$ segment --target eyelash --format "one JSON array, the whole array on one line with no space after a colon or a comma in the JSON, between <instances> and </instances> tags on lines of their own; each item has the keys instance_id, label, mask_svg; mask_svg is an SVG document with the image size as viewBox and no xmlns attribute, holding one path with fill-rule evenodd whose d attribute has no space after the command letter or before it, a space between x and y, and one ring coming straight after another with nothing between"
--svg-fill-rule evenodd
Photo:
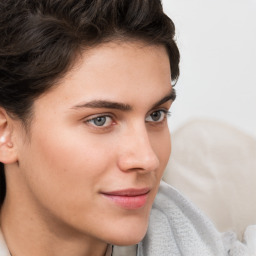
<instances>
[{"instance_id":1,"label":"eyelash","mask_svg":"<svg viewBox=\"0 0 256 256\"><path fill-rule=\"evenodd\" d=\"M87 120L84 122L92 126L93 128L98 129L107 129L111 128L111 126L116 124L117 123L113 120L115 119L112 115L108 114L100 114L100 115L93 117ZM146 118L146 123L151 123L155 125L163 123L166 118L171 115L171 112L165 109L161 109L151 112ZM147 118L152 116L154 114L156 113L160 113L164 115L160 121L148 121ZM105 120L105 122L101 125L96 125L95 122L98 121L100 122L103 117ZM106 126L105 124L108 120L109 118L111 123Z\"/></svg>"}]
</instances>

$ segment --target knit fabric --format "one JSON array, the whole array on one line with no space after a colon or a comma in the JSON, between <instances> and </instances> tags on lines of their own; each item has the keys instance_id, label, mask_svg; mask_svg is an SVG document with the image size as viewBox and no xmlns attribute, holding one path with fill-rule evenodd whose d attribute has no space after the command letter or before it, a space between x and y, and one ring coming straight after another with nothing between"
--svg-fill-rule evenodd
<instances>
[{"instance_id":1,"label":"knit fabric","mask_svg":"<svg viewBox=\"0 0 256 256\"><path fill-rule=\"evenodd\" d=\"M236 234L230 231L224 233L220 233L205 215L179 192L168 184L161 182L160 188L152 208L148 230L146 235L142 242L138 244L138 256L155 256L159 255L164 256L224 256L256 256L256 225L247 226L244 236L244 241L243 243L238 240Z\"/></svg>"},{"instance_id":2,"label":"knit fabric","mask_svg":"<svg viewBox=\"0 0 256 256\"><path fill-rule=\"evenodd\" d=\"M163 182L162 182L151 212L151 214L148 231L143 241L139 245L138 252L138 256L154 256L158 255L165 256L195 256L218 256L227 255L226 251L223 244L222 236L208 219L193 205L176 190L170 186Z\"/></svg>"}]
</instances>

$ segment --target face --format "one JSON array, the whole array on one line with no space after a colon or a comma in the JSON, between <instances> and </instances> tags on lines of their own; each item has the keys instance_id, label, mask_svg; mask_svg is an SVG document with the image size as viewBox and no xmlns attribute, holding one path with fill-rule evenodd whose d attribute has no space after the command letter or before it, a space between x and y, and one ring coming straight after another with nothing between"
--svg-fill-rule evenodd
<instances>
[{"instance_id":1,"label":"face","mask_svg":"<svg viewBox=\"0 0 256 256\"><path fill-rule=\"evenodd\" d=\"M18 156L20 175L19 181L23 188L23 197L31 211L37 212L37 216L53 229L59 230L64 229L109 243L125 245L139 242L145 234L147 227L150 210L158 189L159 183L170 154L170 138L167 123L167 113L172 101L173 96L170 81L170 65L166 50L161 46L146 46L141 43L109 43L92 49L81 55L73 69L60 81L58 85L35 101L34 106L34 115L29 134L29 142L24 134L18 142Z\"/></svg>"}]
</instances>

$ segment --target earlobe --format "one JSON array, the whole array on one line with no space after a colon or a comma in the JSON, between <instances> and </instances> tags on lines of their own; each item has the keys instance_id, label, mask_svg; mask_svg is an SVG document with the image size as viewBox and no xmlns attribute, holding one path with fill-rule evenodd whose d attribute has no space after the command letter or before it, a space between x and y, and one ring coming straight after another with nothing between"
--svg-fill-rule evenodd
<instances>
[{"instance_id":1,"label":"earlobe","mask_svg":"<svg viewBox=\"0 0 256 256\"><path fill-rule=\"evenodd\" d=\"M11 119L8 115L4 109L0 108L0 162L7 164L13 163L17 161L17 157L15 148L12 139L12 124Z\"/></svg>"}]
</instances>

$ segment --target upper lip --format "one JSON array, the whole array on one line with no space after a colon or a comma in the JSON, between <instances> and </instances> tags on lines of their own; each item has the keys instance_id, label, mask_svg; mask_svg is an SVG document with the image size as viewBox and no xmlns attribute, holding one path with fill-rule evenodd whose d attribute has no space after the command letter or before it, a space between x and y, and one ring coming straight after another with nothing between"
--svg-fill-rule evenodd
<instances>
[{"instance_id":1,"label":"upper lip","mask_svg":"<svg viewBox=\"0 0 256 256\"><path fill-rule=\"evenodd\" d=\"M150 192L150 189L148 188L139 188L141 189L133 188L128 188L130 189L118 190L107 192L103 192L101 193L105 195L116 196L137 196L144 195Z\"/></svg>"}]
</instances>

